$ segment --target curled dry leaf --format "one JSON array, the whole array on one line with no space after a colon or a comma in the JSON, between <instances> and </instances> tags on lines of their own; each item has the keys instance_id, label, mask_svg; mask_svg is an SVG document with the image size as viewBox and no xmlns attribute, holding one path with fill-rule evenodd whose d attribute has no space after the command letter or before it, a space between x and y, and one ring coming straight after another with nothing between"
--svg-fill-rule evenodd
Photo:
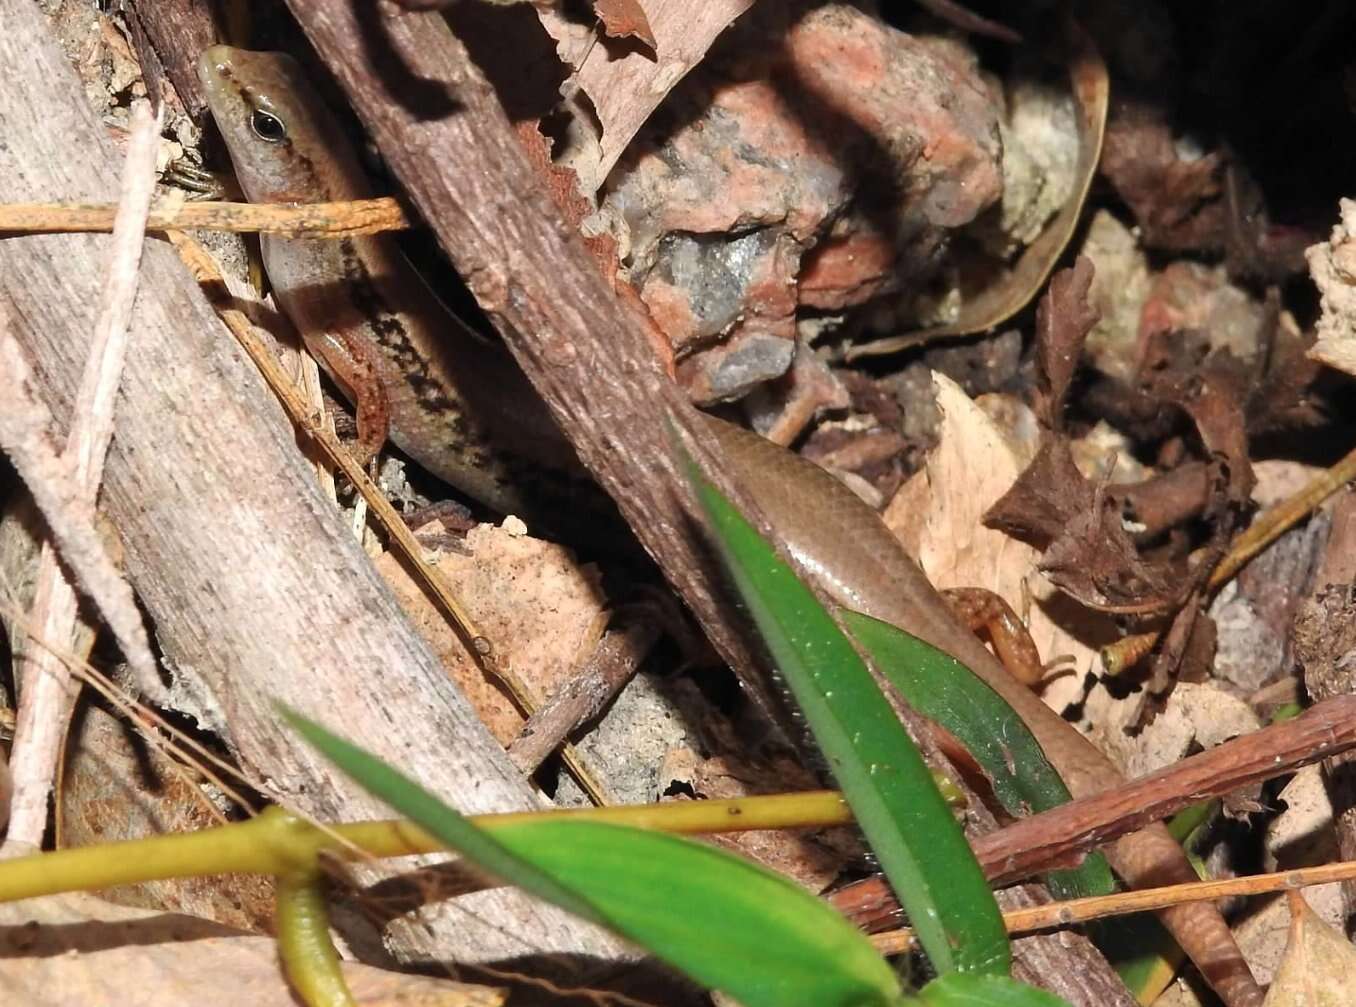
<instances>
[{"instance_id":1,"label":"curled dry leaf","mask_svg":"<svg viewBox=\"0 0 1356 1007\"><path fill-rule=\"evenodd\" d=\"M1056 585L1082 603L1096 609L1111 609L1175 596L1169 572L1142 560L1103 484L1093 485L1078 470L1066 439L1052 435L1046 439L1036 457L1007 492L984 514L984 524L1044 549L1039 567Z\"/></svg>"},{"instance_id":2,"label":"curled dry leaf","mask_svg":"<svg viewBox=\"0 0 1356 1007\"><path fill-rule=\"evenodd\" d=\"M614 38L635 38L643 42L653 50L658 46L643 5L637 0L595 0L594 9L600 20L607 35Z\"/></svg>"},{"instance_id":3,"label":"curled dry leaf","mask_svg":"<svg viewBox=\"0 0 1356 1007\"><path fill-rule=\"evenodd\" d=\"M633 26L643 19L650 37L640 36L653 52L638 50L619 55L597 41L594 32L583 32L557 8L536 7L545 30L555 39L562 59L574 69L574 81L592 103L591 115L580 108L576 114L576 127L592 135L571 145L564 162L578 173L581 189L590 196L597 191L638 130L678 82L700 62L709 47L734 20L752 5L752 0L710 0L696 5L684 0L628 0L622 5L613 0L608 4L598 3L600 17L604 6L635 8L635 12L625 20Z\"/></svg>"},{"instance_id":4,"label":"curled dry leaf","mask_svg":"<svg viewBox=\"0 0 1356 1007\"><path fill-rule=\"evenodd\" d=\"M1063 407L1087 337L1100 318L1100 312L1089 304L1089 290L1095 273L1091 260L1080 254L1073 267L1055 273L1037 309L1036 322L1036 349L1038 364L1038 396L1035 408L1038 416L1049 430L1063 429Z\"/></svg>"},{"instance_id":5,"label":"curled dry leaf","mask_svg":"<svg viewBox=\"0 0 1356 1007\"><path fill-rule=\"evenodd\" d=\"M1237 360L1227 350L1212 355L1196 373L1164 375L1150 385L1162 398L1179 406L1194 422L1202 444L1216 470L1217 483L1206 511L1217 518L1215 535L1226 537L1235 529L1236 520L1249 506L1255 481L1248 450L1248 437L1245 409L1249 391L1247 374Z\"/></svg>"},{"instance_id":6,"label":"curled dry leaf","mask_svg":"<svg viewBox=\"0 0 1356 1007\"><path fill-rule=\"evenodd\" d=\"M964 302L956 318L949 323L910 334L865 343L849 349L847 359L891 353L938 338L989 331L1026 307L1041 289L1074 234L1100 157L1109 97L1109 81L1106 66L1091 39L1074 23L1068 25L1072 51L1069 70L1072 88L1078 104L1079 150L1076 190L1056 217L1001 277Z\"/></svg>"},{"instance_id":7,"label":"curled dry leaf","mask_svg":"<svg viewBox=\"0 0 1356 1007\"><path fill-rule=\"evenodd\" d=\"M1356 968L1356 949L1343 934L1321 920L1298 892L1290 892L1287 897L1292 915L1288 947L1264 1003L1264 1007L1356 1007L1356 984L1350 980Z\"/></svg>"}]
</instances>

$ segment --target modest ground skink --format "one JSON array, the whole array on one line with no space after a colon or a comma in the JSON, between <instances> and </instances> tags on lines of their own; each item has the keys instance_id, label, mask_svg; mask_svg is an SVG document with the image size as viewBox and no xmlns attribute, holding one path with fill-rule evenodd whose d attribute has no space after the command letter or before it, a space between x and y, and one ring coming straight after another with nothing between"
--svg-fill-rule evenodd
<instances>
[{"instance_id":1,"label":"modest ground skink","mask_svg":"<svg viewBox=\"0 0 1356 1007\"><path fill-rule=\"evenodd\" d=\"M360 437L373 449L369 428L380 425L375 441L383 440L387 420L391 439L428 471L501 513L523 512L525 501L519 490L528 469L580 467L572 451L508 354L454 319L390 240L383 236L317 240L261 236L264 265L277 300L327 371L358 406ZM218 46L208 50L200 60L200 77L216 121L230 151L239 182L250 201L275 203L364 198L373 194L356 155L327 106L316 99L298 65L291 58Z\"/></svg>"},{"instance_id":2,"label":"modest ground skink","mask_svg":"<svg viewBox=\"0 0 1356 1007\"><path fill-rule=\"evenodd\" d=\"M573 457L542 405L506 353L476 336L447 313L386 236L327 241L264 238L265 266L279 301L342 385L366 369L382 386L373 396L389 405L393 441L429 470L495 509L508 510L518 502L511 482L516 458L548 462ZM735 472L805 570L842 604L898 625L957 657L997 691L1025 721L1076 797L1114 787L1123 777L1101 752L1007 672L975 635L965 628L871 508L820 468L748 431L712 419L712 427ZM246 196L259 202L318 201L364 198L370 191L350 146L289 57L215 47L203 54L198 71ZM1165 911L1163 920L1227 1004L1259 1005L1263 997L1215 906L1200 903ZM1158 885L1197 879L1182 851L1160 824L1121 839L1107 852L1115 869L1134 886Z\"/></svg>"}]
</instances>

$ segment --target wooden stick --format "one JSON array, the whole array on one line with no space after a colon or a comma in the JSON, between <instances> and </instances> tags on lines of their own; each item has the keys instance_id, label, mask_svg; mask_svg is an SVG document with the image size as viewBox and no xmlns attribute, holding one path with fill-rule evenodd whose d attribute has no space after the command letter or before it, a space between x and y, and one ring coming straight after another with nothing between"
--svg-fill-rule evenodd
<instances>
[{"instance_id":1,"label":"wooden stick","mask_svg":"<svg viewBox=\"0 0 1356 1007\"><path fill-rule=\"evenodd\" d=\"M151 231L209 229L226 231L270 233L295 237L340 237L403 229L411 226L401 207L392 197L382 197L367 200L308 204L260 204L206 201L152 207L145 226ZM67 203L15 203L0 205L0 233L111 232L117 207L109 204Z\"/></svg>"},{"instance_id":2,"label":"wooden stick","mask_svg":"<svg viewBox=\"0 0 1356 1007\"><path fill-rule=\"evenodd\" d=\"M564 742L582 724L594 717L630 680L658 636L658 629L651 622L607 632L582 667L549 700L537 709L508 748L508 755L525 775L533 773L547 756Z\"/></svg>"},{"instance_id":3,"label":"wooden stick","mask_svg":"<svg viewBox=\"0 0 1356 1007\"><path fill-rule=\"evenodd\" d=\"M1187 806L1293 770L1356 747L1356 695L1344 695L1325 700L1297 717L1234 739L1120 787L1025 818L976 840L973 847L990 880L998 886L1055 866L1064 866L1080 855ZM846 908L859 901L879 908L889 897L882 879L870 878L835 892L834 902ZM890 911L873 907L873 913Z\"/></svg>"},{"instance_id":4,"label":"wooden stick","mask_svg":"<svg viewBox=\"0 0 1356 1007\"><path fill-rule=\"evenodd\" d=\"M1137 890L1112 895L1070 900L1005 912L1003 918L1009 933L1021 933L1085 923L1096 919L1160 909L1188 902L1298 890L1307 887L1356 879L1356 860L1257 875ZM872 935L870 939L884 955L902 953L912 947L912 933L907 927Z\"/></svg>"}]
</instances>

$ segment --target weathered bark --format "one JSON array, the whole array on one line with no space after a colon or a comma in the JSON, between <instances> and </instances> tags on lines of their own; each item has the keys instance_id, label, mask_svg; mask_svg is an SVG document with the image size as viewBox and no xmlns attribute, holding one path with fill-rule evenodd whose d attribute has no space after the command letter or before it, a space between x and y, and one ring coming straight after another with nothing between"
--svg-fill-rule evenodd
<instances>
[{"instance_id":1,"label":"weathered bark","mask_svg":"<svg viewBox=\"0 0 1356 1007\"><path fill-rule=\"evenodd\" d=\"M635 314L616 296L574 228L564 223L492 90L438 14L405 14L385 19L378 3L292 0L292 9L449 256L596 479L615 500L629 524L745 684L759 694L770 693L744 639L744 624L729 603L717 561L706 544L671 427L680 431L709 472L722 479L718 453L687 398L661 368ZM724 487L744 503L727 481Z\"/></svg>"},{"instance_id":2,"label":"weathered bark","mask_svg":"<svg viewBox=\"0 0 1356 1007\"><path fill-rule=\"evenodd\" d=\"M350 738L394 762L468 812L532 807L534 796L405 619L333 507L319 495L280 409L170 249L154 241L147 247L102 503L125 544L129 574L153 620L179 696L214 720L249 771L288 804L320 819L372 817L381 808L306 749L279 721L271 704L277 699L341 729ZM0 37L0 175L5 200L115 199L119 160L38 7L27 0L0 0L6 28ZM38 374L40 393L58 416L68 415L92 326L107 239L97 235L8 237L0 241L0 307ZM576 920L508 890L476 896L473 915L455 906L443 910L449 926L401 929L397 949L411 956L497 959L545 950L610 954L615 943Z\"/></svg>"},{"instance_id":3,"label":"weathered bark","mask_svg":"<svg viewBox=\"0 0 1356 1007\"><path fill-rule=\"evenodd\" d=\"M212 5L198 0L138 0L127 13L127 18L144 32L145 40L154 51L151 55L162 67L165 75L178 94L190 116L200 123L206 116L206 104L198 86L196 75L196 60L201 51L220 40L214 22ZM147 54L141 45L136 45L146 73ZM134 26L134 44L141 41L136 35Z\"/></svg>"}]
</instances>

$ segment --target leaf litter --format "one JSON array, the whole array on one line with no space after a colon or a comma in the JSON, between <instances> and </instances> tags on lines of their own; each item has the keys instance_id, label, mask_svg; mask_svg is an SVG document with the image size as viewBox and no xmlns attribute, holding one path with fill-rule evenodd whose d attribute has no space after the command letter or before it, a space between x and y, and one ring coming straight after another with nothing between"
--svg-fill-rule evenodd
<instances>
[{"instance_id":1,"label":"leaf litter","mask_svg":"<svg viewBox=\"0 0 1356 1007\"><path fill-rule=\"evenodd\" d=\"M1201 112L1250 68L1248 43L1229 25L1213 33L1167 6L1092 4L1057 62L1075 105L1076 190L1027 236L1012 235L1014 258L963 259L960 247L991 248L993 209L1014 181L993 138L1019 74L1009 48L1039 37L1014 14L1012 30L945 2L887 17L845 5L790 4L771 15L739 0L701 6L653 0L607 0L583 21L564 7L534 5L560 61L558 105L519 118L519 128L571 226L581 229L620 294L646 315L660 353L697 396L823 458L886 518L938 587L987 587L1022 615L1044 660L1061 661L1042 693L1134 773L1259 727L1264 693L1303 696L1325 627L1312 625L1298 656L1279 644L1258 677L1213 675L1234 623L1219 617L1205 584L1218 559L1254 518L1269 464L1322 463L1349 447L1343 396L1356 369L1356 263L1352 195L1318 183L1300 197L1237 115L1218 129L1200 129ZM480 527L471 533L472 558L448 556L449 572L476 584L480 621L494 626L543 697L561 686L601 634L609 606L599 576L559 548ZM684 679L681 699L646 706L651 722L717 712L740 730L663 734L667 752L646 769L703 796L774 787L784 753L736 753L750 713L711 682L711 656L689 642L665 670ZM439 631L393 561L381 564L501 741L510 741L523 719ZM1258 124L1283 135L1308 124L1306 87L1321 92L1331 81L1292 62L1256 73L1284 97L1259 104ZM1285 591L1301 600L1314 590L1327 535L1322 516L1286 538ZM815 887L856 866L852 852L770 846L757 853ZM1103 674L1100 648L1148 627L1161 632L1161 643L1120 679ZM1319 962L1327 935L1298 914L1292 942L1297 960ZM1265 615L1273 580L1245 576L1225 591ZM1319 1003L1314 986L1282 970L1274 1003ZM856 370L841 365L902 336L916 348ZM1274 606L1273 638L1286 638L1300 601ZM1350 131L1326 124L1334 163L1350 157ZM730 360L756 363L748 384L729 384ZM1252 803L1254 832L1274 813L1266 799ZM846 80L851 65L884 68L878 76ZM1289 12L1239 14L1285 25ZM1311 52L1327 53L1320 35L1305 36ZM1307 244L1312 286L1296 253ZM918 346L917 331L950 341Z\"/></svg>"}]
</instances>

